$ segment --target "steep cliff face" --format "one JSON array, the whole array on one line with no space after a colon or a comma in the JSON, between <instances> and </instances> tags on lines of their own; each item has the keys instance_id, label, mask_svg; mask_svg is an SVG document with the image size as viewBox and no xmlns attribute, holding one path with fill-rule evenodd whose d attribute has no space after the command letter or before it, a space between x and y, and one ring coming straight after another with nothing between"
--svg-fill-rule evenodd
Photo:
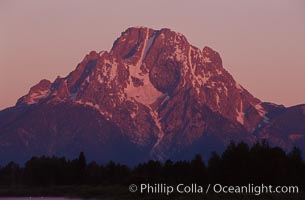
<instances>
[{"instance_id":1,"label":"steep cliff face","mask_svg":"<svg viewBox=\"0 0 305 200\"><path fill-rule=\"evenodd\" d=\"M0 153L4 154L8 151L12 151L9 155L17 154L21 151L25 152L25 157L36 152L43 154L74 154L83 149L87 149L93 159L105 160L110 159L112 154L116 154L113 159L120 160L128 152L134 152L134 162L140 161L151 158L163 159L172 158L176 159L192 157L194 153L199 152L208 154L214 150L220 149L231 140L244 141L252 143L261 137L265 137L265 126L270 127L269 122L279 113L286 108L270 104L264 104L236 82L233 78L223 67L220 54L206 46L201 50L191 45L183 35L167 29L155 30L143 27L134 27L126 30L114 43L110 52L103 51L98 53L94 51L90 52L76 68L67 76L63 78L58 77L53 83L44 79L31 89L29 93L19 99L15 107L0 112L1 125L0 129L1 147ZM37 145L37 150L33 149L33 142ZM126 147L121 150L120 146Z\"/></svg>"}]
</instances>

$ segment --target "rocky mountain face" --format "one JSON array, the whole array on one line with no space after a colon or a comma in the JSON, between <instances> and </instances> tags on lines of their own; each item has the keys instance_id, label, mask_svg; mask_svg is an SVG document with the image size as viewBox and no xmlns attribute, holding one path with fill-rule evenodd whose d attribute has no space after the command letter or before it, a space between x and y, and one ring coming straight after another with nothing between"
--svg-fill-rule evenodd
<instances>
[{"instance_id":1,"label":"rocky mountain face","mask_svg":"<svg viewBox=\"0 0 305 200\"><path fill-rule=\"evenodd\" d=\"M54 82L43 80L31 88L28 94L18 100L16 106L0 111L0 153L1 161L16 160L23 161L33 155L55 155L76 156L80 151L84 151L90 159L101 161L113 160L130 164L150 159L189 159L197 152L207 156L214 150L221 150L231 141L244 141L251 144L261 139L269 139L271 144L280 146L288 149L297 144L305 150L305 106L301 105L290 108L269 103L264 103L252 96L249 92L236 82L233 78L223 67L219 53L208 47L200 49L191 45L183 35L167 29L155 30L143 27L134 27L128 29L115 41L111 50L99 52L92 51L79 63L75 70L63 78L58 77Z\"/></svg>"}]
</instances>

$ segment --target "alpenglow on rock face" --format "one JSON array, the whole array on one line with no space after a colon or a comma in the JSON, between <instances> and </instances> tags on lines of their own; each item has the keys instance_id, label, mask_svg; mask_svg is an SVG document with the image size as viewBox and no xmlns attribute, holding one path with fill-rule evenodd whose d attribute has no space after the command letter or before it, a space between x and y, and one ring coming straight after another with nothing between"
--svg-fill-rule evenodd
<instances>
[{"instance_id":1,"label":"alpenglow on rock face","mask_svg":"<svg viewBox=\"0 0 305 200\"><path fill-rule=\"evenodd\" d=\"M292 108L288 108L269 103L263 103L236 82L233 78L223 67L219 53L208 47L200 49L191 45L183 35L167 29L155 30L143 27L128 28L114 43L110 52L103 51L98 53L94 51L90 52L78 65L75 70L63 78L58 77L53 83L47 80L43 80L30 89L29 93L18 100L16 106L0 111L0 156L3 162L11 160L23 161L34 155L61 155L71 157L78 155L79 151L84 151L89 159L100 161L112 160L129 164L152 159L185 159L192 158L195 153L201 153L207 156L213 151L221 150L231 141L244 141L248 143L253 143L261 139L270 139L269 143L289 149L294 145L304 146L305 121L304 106L300 105Z\"/></svg>"}]
</instances>

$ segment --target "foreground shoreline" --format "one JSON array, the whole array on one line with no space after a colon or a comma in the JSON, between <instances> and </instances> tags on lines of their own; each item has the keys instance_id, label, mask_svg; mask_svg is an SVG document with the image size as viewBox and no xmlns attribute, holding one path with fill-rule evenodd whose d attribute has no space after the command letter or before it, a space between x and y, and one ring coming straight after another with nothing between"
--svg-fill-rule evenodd
<instances>
[{"instance_id":1,"label":"foreground shoreline","mask_svg":"<svg viewBox=\"0 0 305 200\"><path fill-rule=\"evenodd\" d=\"M304 200L305 194L302 190L300 194L289 194L283 195L269 194L265 194L257 196L253 195L239 195L217 194L188 194L184 195L178 194L174 194L167 196L163 194L146 194L132 193L128 190L128 186L120 185L99 185L95 186L83 185L68 185L66 186L35 187L26 186L4 187L0 187L0 198L6 197L10 198L14 197L19 198L26 197L24 198L35 197L41 197L45 198L50 197L62 197L66 198L104 200L124 200L141 199L145 200L172 199L184 200L186 199L199 200L203 200L207 199L212 200L221 200L226 199L230 200L232 199L255 200L257 199L264 200L268 199L273 200L280 200L284 199L297 200Z\"/></svg>"}]
</instances>

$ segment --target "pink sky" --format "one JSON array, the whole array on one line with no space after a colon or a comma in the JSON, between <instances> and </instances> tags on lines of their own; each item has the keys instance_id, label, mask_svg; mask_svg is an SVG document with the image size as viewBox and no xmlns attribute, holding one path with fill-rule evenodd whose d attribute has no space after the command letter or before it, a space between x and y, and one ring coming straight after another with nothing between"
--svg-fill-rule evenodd
<instances>
[{"instance_id":1,"label":"pink sky","mask_svg":"<svg viewBox=\"0 0 305 200\"><path fill-rule=\"evenodd\" d=\"M10 0L0 0L0 9L0 109L14 105L17 99L28 92L29 88L45 77L53 82L57 75L65 76L76 67L86 54L92 50L109 50L115 40L127 27L140 25L158 29L166 27L184 34L191 44L200 48L208 45L220 53L225 67L237 81L259 99L289 106L305 102L305 3L301 0L265 0L247 1L243 0L229 1L205 1L201 0L177 1L171 0L167 1L157 0L152 1L134 0L129 1L121 0L104 1L48 0L43 1L37 0L20 1Z\"/></svg>"}]
</instances>

